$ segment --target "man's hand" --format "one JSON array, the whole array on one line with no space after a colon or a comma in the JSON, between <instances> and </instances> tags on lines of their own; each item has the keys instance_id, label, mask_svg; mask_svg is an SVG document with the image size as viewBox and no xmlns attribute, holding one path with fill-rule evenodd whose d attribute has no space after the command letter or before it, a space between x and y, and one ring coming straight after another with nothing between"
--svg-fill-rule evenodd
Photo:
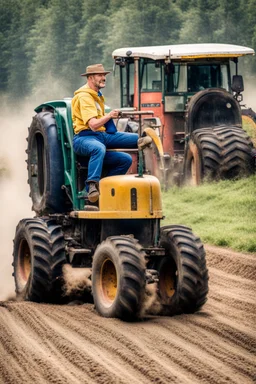
<instances>
[{"instance_id":1,"label":"man's hand","mask_svg":"<svg viewBox=\"0 0 256 384\"><path fill-rule=\"evenodd\" d=\"M116 109L112 110L112 111L108 113L109 118L115 119L119 117L119 115L120 111Z\"/></svg>"},{"instance_id":2,"label":"man's hand","mask_svg":"<svg viewBox=\"0 0 256 384\"><path fill-rule=\"evenodd\" d=\"M89 126L91 130L96 131L106 123L109 121L109 120L118 118L120 115L120 111L117 109L112 110L112 111L105 115L101 118L97 119L96 117L91 118L88 123Z\"/></svg>"}]
</instances>

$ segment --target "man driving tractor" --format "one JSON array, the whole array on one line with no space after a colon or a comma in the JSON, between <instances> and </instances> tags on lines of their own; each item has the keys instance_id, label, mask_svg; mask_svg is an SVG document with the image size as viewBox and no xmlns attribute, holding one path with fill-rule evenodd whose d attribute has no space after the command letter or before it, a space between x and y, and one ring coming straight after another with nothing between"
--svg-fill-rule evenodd
<instances>
[{"instance_id":1,"label":"man driving tractor","mask_svg":"<svg viewBox=\"0 0 256 384\"><path fill-rule=\"evenodd\" d=\"M87 83L76 91L72 100L72 116L74 131L73 145L75 153L81 156L85 156L89 158L87 179L85 182L85 189L88 193L88 200L94 204L99 198L99 181L101 177L103 164L107 171L106 176L122 175L126 173L130 167L132 162L132 157L126 152L107 151L107 149L123 148L130 149L148 145L151 138L148 137L138 138L138 134L134 133L118 132L112 119L118 118L119 111L115 109L105 115L105 110L104 97L100 90L105 87L106 77L110 72L105 70L102 64L95 64L87 67L86 72L81 75L87 77Z\"/></svg>"}]
</instances>

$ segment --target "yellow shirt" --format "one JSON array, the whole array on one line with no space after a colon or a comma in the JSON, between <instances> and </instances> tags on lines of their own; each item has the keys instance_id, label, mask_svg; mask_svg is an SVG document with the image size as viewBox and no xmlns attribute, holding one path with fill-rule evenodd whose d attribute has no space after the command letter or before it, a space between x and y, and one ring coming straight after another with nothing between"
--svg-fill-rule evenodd
<instances>
[{"instance_id":1,"label":"yellow shirt","mask_svg":"<svg viewBox=\"0 0 256 384\"><path fill-rule=\"evenodd\" d=\"M88 123L90 119L94 117L98 119L103 117L105 114L104 96L98 96L98 93L90 88L89 89L88 83L80 88L76 92L75 90L74 96L72 100L72 116L73 126L75 134L77 134L83 130L90 129ZM99 131L104 131L106 130L104 126L102 126L96 130Z\"/></svg>"}]
</instances>

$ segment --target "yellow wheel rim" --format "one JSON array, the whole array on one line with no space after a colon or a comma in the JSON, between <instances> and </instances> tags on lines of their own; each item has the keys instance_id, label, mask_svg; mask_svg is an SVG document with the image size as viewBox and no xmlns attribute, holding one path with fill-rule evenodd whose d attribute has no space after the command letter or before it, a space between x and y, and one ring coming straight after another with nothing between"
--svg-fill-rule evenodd
<instances>
[{"instance_id":1,"label":"yellow wheel rim","mask_svg":"<svg viewBox=\"0 0 256 384\"><path fill-rule=\"evenodd\" d=\"M190 147L193 155L191 159L190 169L191 173L191 184L192 186L196 186L201 183L200 176L200 165L198 149L196 145L197 144L191 143Z\"/></svg>"},{"instance_id":2,"label":"yellow wheel rim","mask_svg":"<svg viewBox=\"0 0 256 384\"><path fill-rule=\"evenodd\" d=\"M162 297L167 299L171 298L174 294L175 293L176 277L176 268L174 263L170 262L170 259L168 262L164 263L160 271L159 278L160 292Z\"/></svg>"},{"instance_id":3,"label":"yellow wheel rim","mask_svg":"<svg viewBox=\"0 0 256 384\"><path fill-rule=\"evenodd\" d=\"M22 240L19 247L19 263L18 267L19 271L19 275L23 282L26 284L29 278L31 271L31 257L30 250L28 244L26 240Z\"/></svg>"},{"instance_id":4,"label":"yellow wheel rim","mask_svg":"<svg viewBox=\"0 0 256 384\"><path fill-rule=\"evenodd\" d=\"M196 167L196 163L194 159L195 158L192 158L191 163L191 184L194 186L198 185L197 184L197 178Z\"/></svg>"},{"instance_id":5,"label":"yellow wheel rim","mask_svg":"<svg viewBox=\"0 0 256 384\"><path fill-rule=\"evenodd\" d=\"M101 289L103 296L104 301L110 304L112 304L116 297L117 291L117 274L116 269L114 264L110 259L106 259L102 265L101 272Z\"/></svg>"}]
</instances>

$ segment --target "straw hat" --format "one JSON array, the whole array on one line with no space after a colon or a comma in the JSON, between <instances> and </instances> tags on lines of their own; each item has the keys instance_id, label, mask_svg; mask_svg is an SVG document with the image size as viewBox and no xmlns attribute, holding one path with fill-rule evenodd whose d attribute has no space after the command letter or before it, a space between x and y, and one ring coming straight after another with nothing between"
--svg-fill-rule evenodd
<instances>
[{"instance_id":1,"label":"straw hat","mask_svg":"<svg viewBox=\"0 0 256 384\"><path fill-rule=\"evenodd\" d=\"M105 70L102 64L95 64L93 65L87 66L86 71L85 73L81 74L81 76L87 76L97 74L105 74L105 75L110 73L110 71L105 71Z\"/></svg>"}]
</instances>

